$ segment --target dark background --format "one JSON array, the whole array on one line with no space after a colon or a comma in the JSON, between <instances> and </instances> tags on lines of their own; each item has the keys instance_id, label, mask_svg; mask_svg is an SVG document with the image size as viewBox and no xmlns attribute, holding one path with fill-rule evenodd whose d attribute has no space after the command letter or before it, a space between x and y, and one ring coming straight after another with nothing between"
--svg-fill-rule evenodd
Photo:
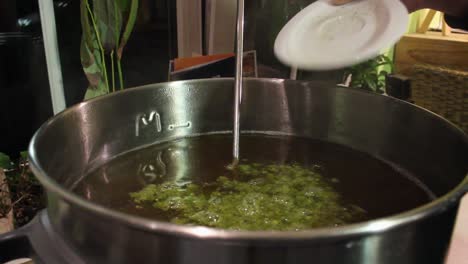
<instances>
[{"instance_id":1,"label":"dark background","mask_svg":"<svg viewBox=\"0 0 468 264\"><path fill-rule=\"evenodd\" d=\"M53 115L51 104L47 71L39 14L38 0L0 0L0 151L15 156L21 151L26 150L30 139L39 126ZM157 7L154 1L146 1L144 8L139 9L146 14L139 14L139 19L125 50L122 63L127 88L167 80L168 63L170 59L176 57L175 20L175 1L166 0ZM79 0L63 0L54 2L60 56L67 107L82 101L87 87L87 81L82 71L80 59L81 26L80 19Z\"/></svg>"},{"instance_id":2,"label":"dark background","mask_svg":"<svg viewBox=\"0 0 468 264\"><path fill-rule=\"evenodd\" d=\"M38 0L0 0L0 151L13 156L26 149L32 135L45 121L53 115L51 104L46 63L40 23ZM169 60L177 57L176 0L140 0L138 19L137 23L124 52L122 63L126 88L148 84L167 81ZM290 70L277 61L273 53L273 45L277 34L288 20L303 8L316 0L250 0L246 2L245 41L245 50L256 50L259 67L259 77L289 78ZM81 28L80 19L80 0L54 0L55 13L66 104L71 106L82 101L87 87L87 81L81 68L80 55ZM327 81L337 84L343 75L341 71L329 72L298 72L298 79Z\"/></svg>"}]
</instances>

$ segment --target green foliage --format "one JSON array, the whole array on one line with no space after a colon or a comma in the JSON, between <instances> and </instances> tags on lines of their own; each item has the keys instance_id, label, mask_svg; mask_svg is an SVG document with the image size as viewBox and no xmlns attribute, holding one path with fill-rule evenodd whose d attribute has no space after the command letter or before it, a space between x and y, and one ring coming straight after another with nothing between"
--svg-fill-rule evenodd
<instances>
[{"instance_id":1,"label":"green foliage","mask_svg":"<svg viewBox=\"0 0 468 264\"><path fill-rule=\"evenodd\" d=\"M131 0L130 12L129 15L128 19L119 48L117 54L118 54L118 58L121 59L122 55L123 49L127 42L130 37L132 31L135 24L138 11L138 0Z\"/></svg>"},{"instance_id":2,"label":"green foliage","mask_svg":"<svg viewBox=\"0 0 468 264\"><path fill-rule=\"evenodd\" d=\"M81 0L81 13L82 35L81 49L80 53L83 70L88 80L89 84L85 97L87 99L113 92L117 90L116 83L116 75L118 77L120 89L124 89L124 83L121 62L123 50L133 30L138 12L138 0ZM125 22L123 17L127 17Z\"/></svg>"},{"instance_id":3,"label":"green foliage","mask_svg":"<svg viewBox=\"0 0 468 264\"><path fill-rule=\"evenodd\" d=\"M21 159L26 160L24 161L28 160L28 155L29 155L27 151L24 151L20 152L20 155Z\"/></svg>"},{"instance_id":4,"label":"green foliage","mask_svg":"<svg viewBox=\"0 0 468 264\"><path fill-rule=\"evenodd\" d=\"M379 93L385 93L385 78L388 72L384 70L380 70L382 67L387 66L393 71L393 64L390 58L382 54L373 59L367 61L349 68L345 72L345 76L352 75L352 80L350 86L354 88L357 88Z\"/></svg>"},{"instance_id":5,"label":"green foliage","mask_svg":"<svg viewBox=\"0 0 468 264\"><path fill-rule=\"evenodd\" d=\"M88 88L85 94L85 99L89 99L107 94L109 93L105 84L101 82L96 86L95 85L94 89L90 89Z\"/></svg>"},{"instance_id":6,"label":"green foliage","mask_svg":"<svg viewBox=\"0 0 468 264\"><path fill-rule=\"evenodd\" d=\"M12 163L10 158L9 156L5 154L0 152L0 168L6 169L10 169L12 167Z\"/></svg>"},{"instance_id":7,"label":"green foliage","mask_svg":"<svg viewBox=\"0 0 468 264\"><path fill-rule=\"evenodd\" d=\"M194 224L227 229L242 230L301 230L317 227L341 225L359 219L365 215L363 210L353 206L345 205L331 183L316 172L296 165L279 165L243 164L236 167L232 174L236 175L232 179L224 176L219 177L215 182L202 185L191 183L181 183L170 181L158 185L152 184L138 192L129 194L140 207L147 204L167 213L170 217L171 222L182 224Z\"/></svg>"},{"instance_id":8,"label":"green foliage","mask_svg":"<svg viewBox=\"0 0 468 264\"><path fill-rule=\"evenodd\" d=\"M120 9L121 10L125 12L129 10L128 9L130 6L130 0L116 0L117 4Z\"/></svg>"},{"instance_id":9,"label":"green foliage","mask_svg":"<svg viewBox=\"0 0 468 264\"><path fill-rule=\"evenodd\" d=\"M28 154L26 151L20 152L20 158L14 162L10 161L5 154L0 153L0 157L3 157L5 161L7 159L10 166L8 171L5 173L6 179L0 182L0 218L6 217L12 209L15 222L15 226L19 227L28 223L35 215L39 211L45 208L46 203L43 188L30 170L27 164Z\"/></svg>"}]
</instances>

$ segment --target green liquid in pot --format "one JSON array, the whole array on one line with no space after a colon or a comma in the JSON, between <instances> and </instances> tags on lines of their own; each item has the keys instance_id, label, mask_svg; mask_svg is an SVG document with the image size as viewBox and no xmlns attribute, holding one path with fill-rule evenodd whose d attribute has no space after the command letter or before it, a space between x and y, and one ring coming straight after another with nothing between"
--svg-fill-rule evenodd
<instances>
[{"instance_id":1,"label":"green liquid in pot","mask_svg":"<svg viewBox=\"0 0 468 264\"><path fill-rule=\"evenodd\" d=\"M330 226L337 226L386 216L416 207L430 201L431 195L408 175L404 175L384 162L362 153L338 145L303 138L282 136L248 135L241 136L241 164L232 171L226 167L231 161L231 148L232 138L228 135L208 135L198 137L186 138L153 146L128 153L118 157L88 175L76 188L76 192L97 203L128 213L159 220L181 224L200 225L226 229L243 230L300 230Z\"/></svg>"},{"instance_id":2,"label":"green liquid in pot","mask_svg":"<svg viewBox=\"0 0 468 264\"><path fill-rule=\"evenodd\" d=\"M333 188L332 183L323 178L319 173L301 167L297 165L283 165L241 164L228 176L220 176L215 182L207 184L180 183L173 181L155 185L148 185L143 190L131 194L132 199L138 204L148 203L158 209L173 215L170 221L181 224L194 224L220 228L242 230L298 230L331 225L341 225L354 220L365 217L365 212L357 207L343 204L338 193Z\"/></svg>"}]
</instances>

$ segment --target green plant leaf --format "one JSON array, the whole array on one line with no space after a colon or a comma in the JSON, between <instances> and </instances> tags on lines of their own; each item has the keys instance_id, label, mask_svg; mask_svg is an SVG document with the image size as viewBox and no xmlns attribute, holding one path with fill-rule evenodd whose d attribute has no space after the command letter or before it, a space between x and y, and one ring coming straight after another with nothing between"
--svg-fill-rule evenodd
<instances>
[{"instance_id":1,"label":"green plant leaf","mask_svg":"<svg viewBox=\"0 0 468 264\"><path fill-rule=\"evenodd\" d=\"M369 90L376 92L382 93L385 86L385 77L389 72L380 69L384 66L390 66L386 69L387 71L389 67L392 72L393 70L393 63L391 59L384 54L382 54L372 59L364 62L353 66L344 71L352 74L351 87L364 89Z\"/></svg>"},{"instance_id":2,"label":"green plant leaf","mask_svg":"<svg viewBox=\"0 0 468 264\"><path fill-rule=\"evenodd\" d=\"M377 60L371 60L368 66L368 68L375 68L379 66L379 64Z\"/></svg>"},{"instance_id":3,"label":"green plant leaf","mask_svg":"<svg viewBox=\"0 0 468 264\"><path fill-rule=\"evenodd\" d=\"M358 88L362 86L360 80L354 80L354 78L351 82L350 86L354 88Z\"/></svg>"},{"instance_id":4,"label":"green plant leaf","mask_svg":"<svg viewBox=\"0 0 468 264\"><path fill-rule=\"evenodd\" d=\"M367 78L372 81L375 82L378 80L378 75L376 71L373 71L369 73L368 74Z\"/></svg>"},{"instance_id":5,"label":"green plant leaf","mask_svg":"<svg viewBox=\"0 0 468 264\"><path fill-rule=\"evenodd\" d=\"M28 151L23 151L19 153L21 154L20 155L23 160L27 160L28 158Z\"/></svg>"},{"instance_id":6,"label":"green plant leaf","mask_svg":"<svg viewBox=\"0 0 468 264\"><path fill-rule=\"evenodd\" d=\"M80 57L83 68L87 68L94 64L95 64L95 59L92 51L85 38L83 37L81 41L80 52Z\"/></svg>"},{"instance_id":7,"label":"green plant leaf","mask_svg":"<svg viewBox=\"0 0 468 264\"><path fill-rule=\"evenodd\" d=\"M366 80L366 86L372 90L373 91L377 91L377 86L376 82L370 81L372 80Z\"/></svg>"},{"instance_id":8,"label":"green plant leaf","mask_svg":"<svg viewBox=\"0 0 468 264\"><path fill-rule=\"evenodd\" d=\"M379 77L381 76L385 76L384 77L388 75L388 72L384 70L383 70L379 72Z\"/></svg>"},{"instance_id":9,"label":"green plant leaf","mask_svg":"<svg viewBox=\"0 0 468 264\"><path fill-rule=\"evenodd\" d=\"M123 50L133 30L138 12L138 4L139 0L130 0L131 2L130 11L128 17L127 24L126 24L124 32L118 48L117 55L119 61L122 57Z\"/></svg>"},{"instance_id":10,"label":"green plant leaf","mask_svg":"<svg viewBox=\"0 0 468 264\"><path fill-rule=\"evenodd\" d=\"M117 63L118 76L121 89L123 86L123 75L121 69L121 59L124 48L133 30L137 17L139 0L81 0L80 13L81 11L82 39L80 53L83 70L88 80L89 85L84 99L89 99L109 92L109 83L108 76L112 76L113 90L115 85L115 69L113 62L110 71L107 70L106 58L111 54L117 54ZM124 24L123 17L125 13L127 18L124 29Z\"/></svg>"},{"instance_id":11,"label":"green plant leaf","mask_svg":"<svg viewBox=\"0 0 468 264\"><path fill-rule=\"evenodd\" d=\"M102 44L104 49L106 53L110 53L112 49L113 49L118 45L116 37L121 30L121 12L119 7L115 0L94 0L93 3L93 9L95 21L100 35Z\"/></svg>"},{"instance_id":12,"label":"green plant leaf","mask_svg":"<svg viewBox=\"0 0 468 264\"><path fill-rule=\"evenodd\" d=\"M130 0L116 0L118 6L121 11L124 12L128 11L128 10L130 6Z\"/></svg>"},{"instance_id":13,"label":"green plant leaf","mask_svg":"<svg viewBox=\"0 0 468 264\"><path fill-rule=\"evenodd\" d=\"M99 83L103 81L102 68L99 48L93 47L88 47L87 43L84 38L82 40L80 54L81 52L81 59L83 70L87 78L91 88L97 87ZM97 46L96 41L97 40L93 40L94 46Z\"/></svg>"},{"instance_id":14,"label":"green plant leaf","mask_svg":"<svg viewBox=\"0 0 468 264\"><path fill-rule=\"evenodd\" d=\"M6 169L10 169L12 167L11 160L9 156L5 154L0 152L0 168Z\"/></svg>"},{"instance_id":15,"label":"green plant leaf","mask_svg":"<svg viewBox=\"0 0 468 264\"><path fill-rule=\"evenodd\" d=\"M381 55L381 59L388 64L393 64L393 62L389 57L385 55Z\"/></svg>"},{"instance_id":16,"label":"green plant leaf","mask_svg":"<svg viewBox=\"0 0 468 264\"><path fill-rule=\"evenodd\" d=\"M104 95L108 93L105 83L101 82L100 82L95 89L90 87L89 86L85 94L85 100L87 100L100 96Z\"/></svg>"},{"instance_id":17,"label":"green plant leaf","mask_svg":"<svg viewBox=\"0 0 468 264\"><path fill-rule=\"evenodd\" d=\"M88 7L89 3L88 0L82 0L81 5L82 39L80 49L80 55L82 67L85 74L88 80L89 84L89 88L93 89L97 89L98 84L104 81L102 60L101 57L101 52L99 43L93 24L94 20L89 17L93 15L89 11Z\"/></svg>"},{"instance_id":18,"label":"green plant leaf","mask_svg":"<svg viewBox=\"0 0 468 264\"><path fill-rule=\"evenodd\" d=\"M114 24L115 44L114 46L115 52L117 51L120 43L120 37L122 29L122 14L123 10L122 6L118 3L113 5L114 9ZM111 1L113 2L115 0L108 0L106 1Z\"/></svg>"},{"instance_id":19,"label":"green plant leaf","mask_svg":"<svg viewBox=\"0 0 468 264\"><path fill-rule=\"evenodd\" d=\"M88 0L82 0L80 6L80 13L82 29L82 38L86 43L88 46L92 46L92 40L94 35L90 21L88 12L87 8L88 2Z\"/></svg>"}]
</instances>

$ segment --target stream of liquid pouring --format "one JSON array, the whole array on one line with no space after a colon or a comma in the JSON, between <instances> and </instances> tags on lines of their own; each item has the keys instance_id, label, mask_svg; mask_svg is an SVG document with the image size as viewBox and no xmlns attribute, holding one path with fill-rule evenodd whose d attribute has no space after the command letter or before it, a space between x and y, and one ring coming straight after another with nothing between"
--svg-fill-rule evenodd
<instances>
[{"instance_id":1,"label":"stream of liquid pouring","mask_svg":"<svg viewBox=\"0 0 468 264\"><path fill-rule=\"evenodd\" d=\"M237 13L236 48L236 69L235 82L234 107L234 111L233 142L233 167L237 164L239 160L239 147L240 125L240 112L241 96L243 81L243 52L244 30L244 0L238 0Z\"/></svg>"}]
</instances>

